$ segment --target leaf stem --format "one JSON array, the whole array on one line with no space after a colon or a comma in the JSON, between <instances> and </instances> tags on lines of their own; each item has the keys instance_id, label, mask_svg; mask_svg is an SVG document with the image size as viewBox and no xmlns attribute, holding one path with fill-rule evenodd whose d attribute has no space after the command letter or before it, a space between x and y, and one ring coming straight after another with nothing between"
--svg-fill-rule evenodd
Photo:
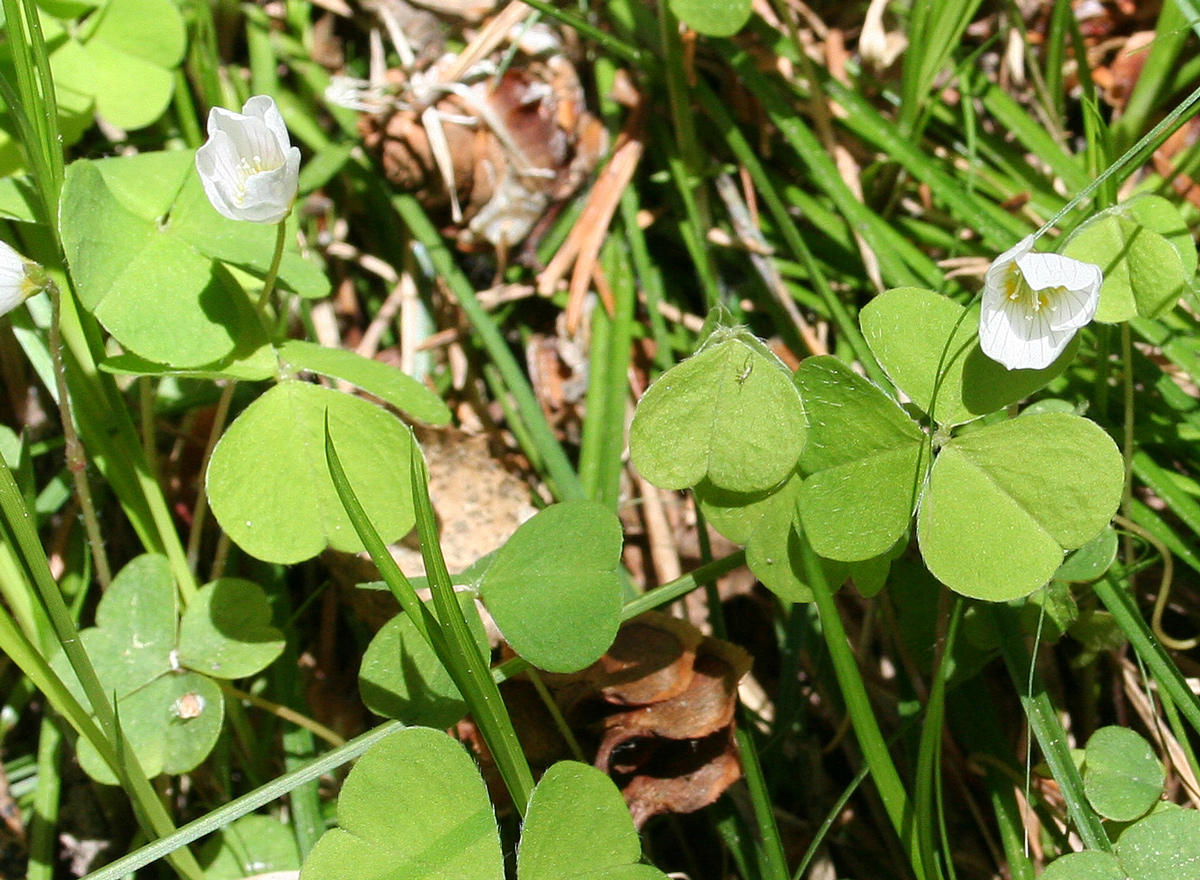
<instances>
[{"instance_id":1,"label":"leaf stem","mask_svg":"<svg viewBox=\"0 0 1200 880\"><path fill-rule=\"evenodd\" d=\"M214 449L224 430L233 395L237 384L236 380L230 379L226 383L219 397L210 432L199 468L200 478L203 482ZM203 534L203 527L208 509L206 491L202 488L198 492L192 515L191 524L186 551L188 563L193 572L198 566L200 545Z\"/></svg>"},{"instance_id":2,"label":"leaf stem","mask_svg":"<svg viewBox=\"0 0 1200 880\"><path fill-rule=\"evenodd\" d=\"M324 725L286 706L242 690L225 681L218 681L221 690L231 697L241 700L270 713L283 720L288 721L322 739L335 748L346 744L346 739Z\"/></svg>"},{"instance_id":3,"label":"leaf stem","mask_svg":"<svg viewBox=\"0 0 1200 880\"><path fill-rule=\"evenodd\" d=\"M1131 331L1128 320L1121 323L1121 354L1123 366L1123 407L1124 411L1122 445L1122 452L1124 471L1124 482L1121 501L1121 512L1126 521L1132 521L1133 459L1136 449L1134 432L1135 422L1135 396L1133 369ZM1122 547L1130 591L1135 590L1134 549L1133 532L1126 530L1123 535Z\"/></svg>"},{"instance_id":4,"label":"leaf stem","mask_svg":"<svg viewBox=\"0 0 1200 880\"><path fill-rule=\"evenodd\" d=\"M890 755L846 635L833 595L818 557L805 536L800 536L804 571L817 606L825 640L844 701L862 752L895 831L902 842L915 875L920 880L927 878L918 837L915 832L913 807Z\"/></svg>"}]
</instances>

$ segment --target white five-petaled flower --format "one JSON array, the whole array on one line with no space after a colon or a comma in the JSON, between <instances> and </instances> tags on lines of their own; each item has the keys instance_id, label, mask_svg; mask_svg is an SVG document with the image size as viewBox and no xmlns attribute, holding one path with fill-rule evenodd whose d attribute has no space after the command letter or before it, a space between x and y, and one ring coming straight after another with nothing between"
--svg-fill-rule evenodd
<instances>
[{"instance_id":1,"label":"white five-petaled flower","mask_svg":"<svg viewBox=\"0 0 1200 880\"><path fill-rule=\"evenodd\" d=\"M987 272L982 297L979 333L980 345L985 354L1010 369L1039 369L1049 366L1063 351L1077 330L1091 321L1096 312L1103 276L1098 266L1058 255L1032 252L1035 236L1030 235L997 258Z\"/></svg>"},{"instance_id":2,"label":"white five-petaled flower","mask_svg":"<svg viewBox=\"0 0 1200 880\"><path fill-rule=\"evenodd\" d=\"M0 240L0 315L6 314L22 304L25 300L45 288L46 282L43 270L38 265L27 260L6 243Z\"/></svg>"},{"instance_id":3,"label":"white five-petaled flower","mask_svg":"<svg viewBox=\"0 0 1200 880\"><path fill-rule=\"evenodd\" d=\"M300 151L292 146L286 127L273 99L268 96L253 96L245 104L241 114L220 108L212 108L208 121L209 140L196 152L196 166L208 198L217 211L230 219L272 224L281 222L290 212L297 193Z\"/></svg>"}]
</instances>

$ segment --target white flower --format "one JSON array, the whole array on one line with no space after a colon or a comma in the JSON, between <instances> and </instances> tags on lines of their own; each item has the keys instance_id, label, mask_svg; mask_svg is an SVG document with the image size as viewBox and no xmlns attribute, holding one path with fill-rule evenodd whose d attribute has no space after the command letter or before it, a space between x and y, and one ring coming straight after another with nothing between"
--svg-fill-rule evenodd
<instances>
[{"instance_id":1,"label":"white flower","mask_svg":"<svg viewBox=\"0 0 1200 880\"><path fill-rule=\"evenodd\" d=\"M196 166L208 198L217 211L230 219L272 224L279 223L289 214L297 193L300 151L291 145L287 129L273 99L268 96L253 96L245 103L242 115L220 108L212 108L208 121L209 140L196 152Z\"/></svg>"},{"instance_id":2,"label":"white flower","mask_svg":"<svg viewBox=\"0 0 1200 880\"><path fill-rule=\"evenodd\" d=\"M979 338L983 352L1009 369L1039 369L1049 366L1063 351L1077 330L1091 321L1096 311L1103 277L1098 266L1058 255L1031 252L1035 238L1032 234L997 258L987 272L982 297Z\"/></svg>"},{"instance_id":3,"label":"white flower","mask_svg":"<svg viewBox=\"0 0 1200 880\"><path fill-rule=\"evenodd\" d=\"M6 314L19 306L29 297L41 291L45 286L44 274L39 266L24 258L5 242L0 241L0 315Z\"/></svg>"}]
</instances>

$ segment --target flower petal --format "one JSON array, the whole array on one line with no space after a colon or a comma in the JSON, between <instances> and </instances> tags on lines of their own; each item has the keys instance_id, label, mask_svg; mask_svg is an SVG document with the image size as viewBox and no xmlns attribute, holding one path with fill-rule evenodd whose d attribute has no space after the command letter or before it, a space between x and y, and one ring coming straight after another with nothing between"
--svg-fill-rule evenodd
<instances>
[{"instance_id":1,"label":"flower petal","mask_svg":"<svg viewBox=\"0 0 1200 880\"><path fill-rule=\"evenodd\" d=\"M1083 290L1094 285L1098 286L1102 276L1098 266L1056 254L1042 253L1031 253L1017 258L1017 264L1029 286L1035 290L1042 290L1055 287L1064 287L1074 290Z\"/></svg>"},{"instance_id":2,"label":"flower petal","mask_svg":"<svg viewBox=\"0 0 1200 880\"><path fill-rule=\"evenodd\" d=\"M29 279L29 272L25 259L8 244L0 240L0 315L6 314L22 304L35 290Z\"/></svg>"}]
</instances>

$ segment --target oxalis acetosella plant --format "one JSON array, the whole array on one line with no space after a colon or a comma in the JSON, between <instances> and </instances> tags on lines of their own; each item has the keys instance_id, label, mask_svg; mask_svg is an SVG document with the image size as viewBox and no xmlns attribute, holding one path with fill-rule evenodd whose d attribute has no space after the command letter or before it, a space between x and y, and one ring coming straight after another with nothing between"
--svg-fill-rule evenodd
<instances>
[{"instance_id":1,"label":"oxalis acetosella plant","mask_svg":"<svg viewBox=\"0 0 1200 880\"><path fill-rule=\"evenodd\" d=\"M961 596L998 602L1024 597L1051 581L1068 552L1113 538L1108 526L1122 501L1125 466L1115 441L1066 402L1044 400L1018 411L1017 406L1060 376L1080 350L1077 332L1095 318L1111 321L1159 314L1179 297L1197 261L1183 218L1161 197L1140 196L1095 216L1064 238L1062 255L1033 250L1045 231L1027 237L992 261L979 296L967 306L932 290L905 287L884 292L861 309L858 322L881 381L871 381L838 359L824 355L805 359L793 376L758 339L714 316L697 353L662 376L640 402L631 430L632 460L648 480L665 489L691 489L708 523L732 541L746 545L747 563L761 581L787 600L811 600L815 570L804 561L809 550L821 563L820 575L834 587L849 578L868 596L883 587L892 561L904 552L915 527L917 549L929 572Z\"/></svg>"},{"instance_id":2,"label":"oxalis acetosella plant","mask_svg":"<svg viewBox=\"0 0 1200 880\"><path fill-rule=\"evenodd\" d=\"M321 127L309 119L303 143L315 160L301 176L302 153L287 129L299 105L263 95L208 113L207 138L200 147L81 159L59 168L43 211L49 271L0 245L0 314L46 290L54 308L48 339L72 475L98 582L82 633L52 574L37 535L31 480L0 479L0 512L21 566L43 595L53 640L38 620L23 634L6 609L27 607L0 595L0 646L73 730L77 764L95 781L122 785L154 845L105 869L116 880L171 849L178 874L193 880L225 876L187 848L201 830L215 831L240 811L285 832L288 863L305 880L353 877L665 879L643 851L620 790L581 759L532 767L496 681L526 669L566 676L600 666L623 622L640 609L665 605L744 561L779 598L790 648L822 638L860 754L918 880L941 877L954 854L937 853L940 746L952 669L964 669L955 639L969 611L992 625L986 652L1029 662L1014 606L1042 590L1071 596L1075 585L1101 578L1116 559L1113 523L1127 501L1133 439L1118 443L1100 421L1111 407L1083 408L1080 376L1108 388L1109 336L1092 322L1120 329L1127 383L1133 374L1127 326L1164 315L1195 275L1196 253L1185 220L1169 202L1151 194L1107 206L1086 221L1068 214L1100 181L1032 236L993 204L1004 222L936 244L992 261L975 295L950 278L897 287L862 302L830 295L838 356L815 354L791 369L763 341L716 309L692 355L664 372L639 401L630 431L632 463L651 484L692 493L700 518L744 550L635 596L623 565L626 536L616 515L637 285L654 279L660 227L643 239L635 197L596 255L615 294L613 309L595 311L594 368L577 468L416 195L373 188L369 165L343 139L353 129ZM304 339L307 302L330 295L327 274L310 259L305 234L313 226L296 210L321 179L343 178L411 236L397 251L456 297L495 362L514 435L546 439L538 465L558 500L525 522L490 556L452 576L441 554L425 468L411 429L398 417L443 426L452 418L431 389L386 363ZM271 701L296 664L279 667L301 612L280 627L292 591L313 569L291 569L329 551L367 552L401 609L362 653L362 705L387 720L353 741ZM880 609L911 615L906 598L923 587L944 603L928 676L920 658L917 759L905 781L892 761L833 595L851 581L864 597L889 589ZM791 877L769 792L789 793L790 756L763 774L757 749L792 751L807 711L741 712L737 678L687 672L721 687L723 775L745 768L749 798L717 817L746 876ZM1066 802L1071 834L1054 835L1056 848L1077 833L1094 850L1109 842L1099 817L1134 824L1160 802L1164 782L1142 754L1135 775L1144 783L1136 804L1097 802L1089 825L1065 735L1045 736L1055 712L1029 713ZM162 405L213 407L191 511L167 503L153 431ZM75 424L144 551L109 573ZM175 830L166 791L190 819L203 810L204 785L172 786L165 777L191 774L215 753L215 792L261 786L187 829ZM1093 778L1125 774L1129 744L1111 731L1092 738L1087 761ZM400 571L387 548L416 526L428 585L420 594ZM331 749L272 781L274 761L257 751L283 729L288 755ZM495 772L486 783L474 755L445 733L469 714ZM338 793L337 822L322 807L317 778L358 760ZM668 52L687 3L659 4ZM500 833L494 781L505 786L514 822ZM290 80L319 93L320 70L296 65ZM220 543L208 559L206 516L220 524ZM280 816L247 814L288 793ZM246 875L260 840L249 841L234 877ZM492 668L496 630L513 654ZM637 196L635 172L609 192ZM750 158L738 157L765 195L772 175L756 178ZM679 79L703 107L707 85ZM251 31L256 54L280 41ZM127 403L142 392L141 433ZM192 144L204 139L192 120L179 131ZM625 29L593 28L594 36L621 40ZM670 357L669 336L657 334L659 357ZM809 686L798 665L788 686Z\"/></svg>"}]
</instances>

